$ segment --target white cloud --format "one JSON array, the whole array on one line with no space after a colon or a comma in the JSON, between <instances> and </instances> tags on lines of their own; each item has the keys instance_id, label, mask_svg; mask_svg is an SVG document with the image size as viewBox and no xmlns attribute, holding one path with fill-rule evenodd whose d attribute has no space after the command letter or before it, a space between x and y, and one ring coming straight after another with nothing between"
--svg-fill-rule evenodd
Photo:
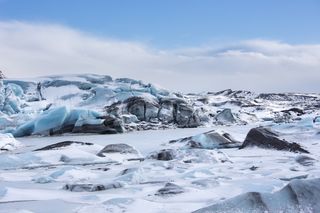
<instances>
[{"instance_id":1,"label":"white cloud","mask_svg":"<svg viewBox=\"0 0 320 213\"><path fill-rule=\"evenodd\" d=\"M292 45L278 41L258 40L249 40L236 43L217 48L210 46L180 49L163 50L155 49L142 43L102 38L64 26L51 24L39 24L20 22L0 22L0 68L8 77L26 77L73 73L91 73L106 74L116 77L129 77L159 84L169 89L187 91L214 91L227 88L252 90L257 91L283 91L318 92L320 79L320 45Z\"/></svg>"}]
</instances>

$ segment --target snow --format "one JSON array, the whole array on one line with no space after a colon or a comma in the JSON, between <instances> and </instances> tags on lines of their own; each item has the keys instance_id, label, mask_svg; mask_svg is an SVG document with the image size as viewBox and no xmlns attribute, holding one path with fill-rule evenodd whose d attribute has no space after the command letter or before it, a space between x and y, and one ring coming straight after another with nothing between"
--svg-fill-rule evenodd
<instances>
[{"instance_id":1,"label":"snow","mask_svg":"<svg viewBox=\"0 0 320 213\"><path fill-rule=\"evenodd\" d=\"M14 138L12 134L0 134L0 152L7 151L11 151L18 148L22 146L22 144Z\"/></svg>"},{"instance_id":2,"label":"snow","mask_svg":"<svg viewBox=\"0 0 320 213\"><path fill-rule=\"evenodd\" d=\"M309 181L320 177L319 108L316 107L320 96L316 94L302 94L304 98L294 94L256 94L244 91L235 91L227 90L220 93L184 94L174 93L154 85L126 78L112 80L111 76L87 75L52 76L35 79L7 79L0 82L0 132L5 133L0 135L0 212L170 212L191 212L210 206L230 201L242 202L244 210L249 210L246 199L251 192L259 192L275 213L282 204L291 202L288 197L289 193L280 189L291 183L301 191L304 187L296 181ZM66 134L50 136L50 132L68 125L101 124L104 120L100 117L106 115L106 107L131 97L140 97L151 103L159 103L159 100L179 100L194 111L192 115L198 114L202 122L198 128L178 128L173 123L165 124L166 119L174 119L172 113L174 109L164 105L159 114L163 117L165 121L154 119L141 122L136 115L126 112L125 105L119 105L120 116L126 125L138 129L139 125L154 126L155 130L139 131L128 131L122 134L108 135L80 134ZM250 129L259 126L265 126L280 134L286 141L300 143L311 154L304 154L253 147L239 150L237 146L222 148L214 137L209 137L207 133L212 132L222 135L226 132L241 145ZM128 144L138 151L130 153L104 153L102 157L97 155L106 146L112 144ZM158 160L149 156L165 149L173 150L175 157L171 160ZM298 116L291 112L287 120L282 110L290 108L294 105L303 109L306 113ZM37 150L43 147L65 141L84 142L88 144L75 143L49 150ZM168 142L186 137L201 145L201 149L189 146L182 141L174 143ZM217 119L216 115L224 109L229 109L226 119ZM168 194L157 193L167 186L171 186ZM9 132L16 136L28 136L15 139ZM156 113L149 107L146 112L152 111L152 115ZM73 186L76 191L70 190L67 186ZM232 115L232 122L227 122Z\"/></svg>"},{"instance_id":3,"label":"snow","mask_svg":"<svg viewBox=\"0 0 320 213\"><path fill-rule=\"evenodd\" d=\"M103 158L95 156L105 145L116 143L126 143L135 147L144 157L152 152L165 148L179 148L178 144L168 144L169 140L195 135L212 130L212 128L178 129L170 130L155 130L139 132L133 132L116 135L70 135L50 137L28 137L19 139L26 146L19 148L17 154L9 154L1 155L1 163L0 186L7 189L0 202L9 202L0 206L10 209L22 209L36 212L41 211L46 205L53 206L60 200L60 208L76 212L96 211L107 212L114 211L141 212L141 208L148 212L190 212L247 192L256 191L263 193L272 193L284 187L289 182L281 179L307 175L307 179L319 177L320 173L319 160L320 145L314 128L306 132L299 131L302 126L295 126L294 130L286 125L275 125L276 130L283 132L289 141L293 138L301 143L311 151L310 157L317 159L311 166L302 166L296 162L298 154L289 152L285 152L255 148L240 150L236 148L215 150L188 150L182 147L180 154L175 160L166 162L149 159L142 161L129 161L125 154L111 154ZM93 192L71 192L62 189L65 184L76 184L74 183L89 184L104 184L119 183L124 184L122 188ZM66 140L71 140L89 142L94 142L94 146L73 145L55 150L31 152L43 146ZM216 128L216 132L227 132L242 142L250 128L256 125L246 126L225 126ZM167 197L160 197L155 195L169 181L182 187L185 192ZM61 155L67 156L72 160L68 162L60 162ZM85 163L115 162L120 162L82 166ZM30 202L19 202L14 205L9 203L18 200L37 200ZM191 163L182 162L191 157L199 160ZM44 167L35 167L31 170L20 168L24 166L40 166ZM251 170L252 165L258 168L255 170Z\"/></svg>"}]
</instances>

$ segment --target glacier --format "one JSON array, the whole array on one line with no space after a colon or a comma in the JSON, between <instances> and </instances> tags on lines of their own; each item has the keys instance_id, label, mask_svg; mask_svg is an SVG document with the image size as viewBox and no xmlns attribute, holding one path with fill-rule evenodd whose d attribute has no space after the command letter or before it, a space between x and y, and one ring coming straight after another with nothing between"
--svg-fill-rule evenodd
<instances>
[{"instance_id":1,"label":"glacier","mask_svg":"<svg viewBox=\"0 0 320 213\"><path fill-rule=\"evenodd\" d=\"M90 212L220 212L319 212L320 142L320 94L284 93L256 93L248 91L236 91L228 89L219 92L185 93L173 92L152 84L128 78L113 78L107 75L81 74L82 75L49 76L30 79L0 79L0 212Z\"/></svg>"}]
</instances>

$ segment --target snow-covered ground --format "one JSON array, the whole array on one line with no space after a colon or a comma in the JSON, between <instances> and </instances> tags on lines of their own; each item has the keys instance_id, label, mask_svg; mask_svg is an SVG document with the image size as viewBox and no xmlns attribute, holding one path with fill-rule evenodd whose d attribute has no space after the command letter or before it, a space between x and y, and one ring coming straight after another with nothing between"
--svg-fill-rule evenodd
<instances>
[{"instance_id":1,"label":"snow-covered ground","mask_svg":"<svg viewBox=\"0 0 320 213\"><path fill-rule=\"evenodd\" d=\"M254 125L205 128L142 131L113 135L70 135L50 137L28 137L18 139L24 146L10 152L1 153L0 194L0 212L138 212L191 212L246 192L254 191L261 192L274 192L286 185L290 180L295 178L310 179L320 177L319 161L320 157L320 136L317 128L306 127L301 123L294 127L286 124L273 126L272 129L282 133L287 140L298 142L311 153L305 154L256 148L242 149L235 148L215 150L199 150L198 157L199 161L190 163L179 160L161 161L153 159L146 159L142 161L128 161L129 158L147 157L150 152L167 148L173 148L178 145L167 143L171 140L194 135L214 129L218 131L229 132L236 140L243 141L247 133ZM125 153L111 153L102 158L95 156L105 145L127 143L139 151L135 154ZM119 185L106 190L89 192L85 191L79 192L71 191L64 188L66 184L90 184ZM59 142L69 140L94 143L94 145L73 145L59 149L43 151L32 151L42 147ZM181 187L182 192L163 195L156 194L167 183L173 183ZM302 165L296 161L300 156L308 156L314 159L309 165Z\"/></svg>"},{"instance_id":2,"label":"snow-covered ground","mask_svg":"<svg viewBox=\"0 0 320 213\"><path fill-rule=\"evenodd\" d=\"M187 94L176 93L143 82L125 78L113 79L109 76L89 75L53 76L27 80L23 79L7 79L0 82L0 212L117 212L211 212L320 212L320 190L320 139L320 95L287 93L273 94L256 94L251 92L227 90L215 93Z\"/></svg>"}]
</instances>

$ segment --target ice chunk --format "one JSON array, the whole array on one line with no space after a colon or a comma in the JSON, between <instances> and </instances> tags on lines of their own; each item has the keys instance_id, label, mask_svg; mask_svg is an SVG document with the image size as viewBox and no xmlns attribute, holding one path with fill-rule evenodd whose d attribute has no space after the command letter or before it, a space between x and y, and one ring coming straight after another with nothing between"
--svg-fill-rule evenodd
<instances>
[{"instance_id":1,"label":"ice chunk","mask_svg":"<svg viewBox=\"0 0 320 213\"><path fill-rule=\"evenodd\" d=\"M14 135L7 133L9 134L0 134L0 151L10 151L15 149L23 145L12 136Z\"/></svg>"},{"instance_id":2,"label":"ice chunk","mask_svg":"<svg viewBox=\"0 0 320 213\"><path fill-rule=\"evenodd\" d=\"M37 134L47 135L51 132L58 131L63 128L69 126L75 127L81 126L87 124L100 124L104 121L98 117L102 116L94 111L82 109L69 109L64 106L56 108L44 112L39 116L33 120L30 121L20 126L13 134L14 136L19 137ZM72 131L73 127L71 130Z\"/></svg>"}]
</instances>

